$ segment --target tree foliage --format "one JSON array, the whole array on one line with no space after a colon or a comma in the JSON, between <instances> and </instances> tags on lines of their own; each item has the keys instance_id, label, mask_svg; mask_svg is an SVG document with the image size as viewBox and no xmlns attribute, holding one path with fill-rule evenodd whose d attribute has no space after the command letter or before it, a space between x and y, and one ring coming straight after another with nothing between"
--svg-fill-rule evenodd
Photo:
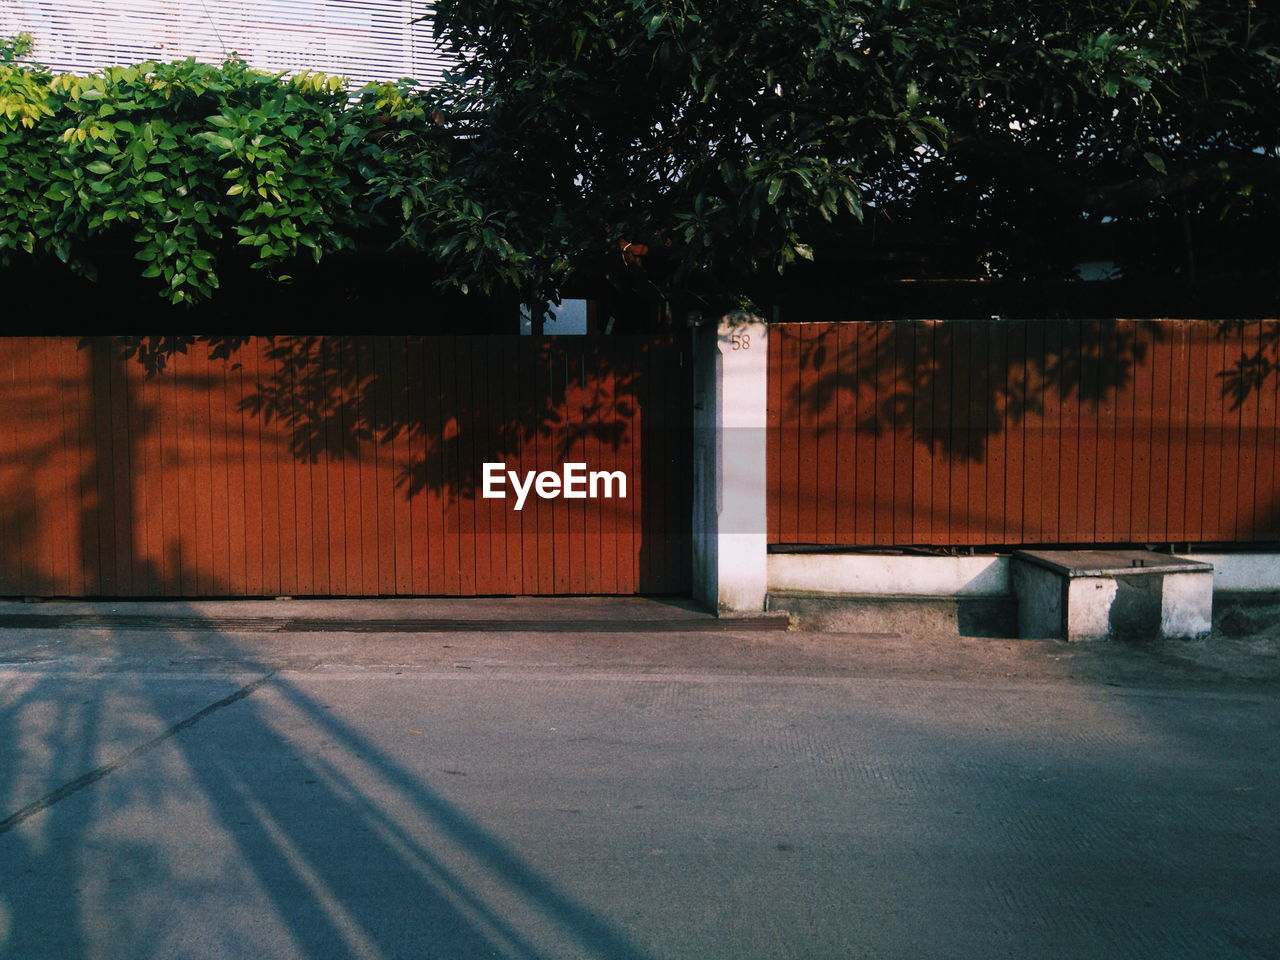
<instances>
[{"instance_id":1,"label":"tree foliage","mask_svg":"<svg viewBox=\"0 0 1280 960\"><path fill-rule=\"evenodd\" d=\"M1280 75L1274 14L1250 0L983 0L748 0L732 4L692 0L440 0L436 28L464 56L466 84L455 91L455 104L477 146L470 156L492 205L533 212L550 228L546 243L614 253L619 243L640 242L665 255L678 282L708 289L707 277L736 284L767 260L779 266L811 255L813 239L855 231L849 222L873 204L884 216L916 221L932 229L986 230L978 249L992 249L1006 275L1029 275L1045 267L1031 237L1089 219L1150 218L1190 208L1217 217L1275 217Z\"/></svg>"},{"instance_id":2,"label":"tree foliage","mask_svg":"<svg viewBox=\"0 0 1280 960\"><path fill-rule=\"evenodd\" d=\"M379 214L369 198L377 188L374 171L382 152L374 131L412 121L420 114L392 87L367 91L351 105L341 80L308 73L289 79L257 72L236 61L217 67L186 61L112 68L90 76L56 75L18 64L0 65L0 254L51 255L81 269L93 269L93 241L131 242L144 276L156 278L174 303L208 298L218 285L217 262L233 246L246 248L255 266L278 273L299 255L315 259L351 245L353 233L370 225Z\"/></svg>"},{"instance_id":3,"label":"tree foliage","mask_svg":"<svg viewBox=\"0 0 1280 960\"><path fill-rule=\"evenodd\" d=\"M212 296L220 264L240 253L274 275L364 240L418 250L441 282L461 290L501 291L529 302L553 300L574 276L642 286L659 302L681 292L710 301L747 290L752 278L867 233L890 218L928 232L963 234L992 275L1027 278L1064 272L1043 238L1095 224L1275 223L1280 162L1280 66L1274 13L1250 0L741 0L438 0L433 28L459 55L460 68L439 88L423 91L401 83L351 92L331 77L262 75L241 64L144 64L82 77L55 76L23 62L26 40L0 45L0 255L52 256L90 270L102 244L133 243L143 272L175 303Z\"/></svg>"}]
</instances>

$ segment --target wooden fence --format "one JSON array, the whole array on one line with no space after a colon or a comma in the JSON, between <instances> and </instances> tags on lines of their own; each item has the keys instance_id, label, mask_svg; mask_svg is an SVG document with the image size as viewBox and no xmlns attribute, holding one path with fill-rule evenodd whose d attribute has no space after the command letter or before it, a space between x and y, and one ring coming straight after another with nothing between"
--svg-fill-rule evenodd
<instances>
[{"instance_id":1,"label":"wooden fence","mask_svg":"<svg viewBox=\"0 0 1280 960\"><path fill-rule=\"evenodd\" d=\"M1277 444L1280 324L1272 321L990 321L807 322L771 327L769 351L769 538L771 543L870 546L1248 542L1280 540L1280 481Z\"/></svg>"},{"instance_id":2,"label":"wooden fence","mask_svg":"<svg viewBox=\"0 0 1280 960\"><path fill-rule=\"evenodd\" d=\"M679 593L689 589L689 365L686 346L666 337L292 337L252 340L226 358L212 358L206 346L175 356L152 378L111 339L25 338L0 339L0 595L91 596L430 595ZM524 509L480 495L481 463L502 461L513 471L555 470L568 460L627 474L627 498L529 500Z\"/></svg>"}]
</instances>

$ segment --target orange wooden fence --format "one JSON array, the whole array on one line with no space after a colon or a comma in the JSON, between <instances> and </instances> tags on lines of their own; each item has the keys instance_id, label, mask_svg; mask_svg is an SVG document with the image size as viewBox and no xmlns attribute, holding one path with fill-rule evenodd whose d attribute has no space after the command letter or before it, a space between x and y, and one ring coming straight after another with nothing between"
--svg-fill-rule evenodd
<instances>
[{"instance_id":1,"label":"orange wooden fence","mask_svg":"<svg viewBox=\"0 0 1280 960\"><path fill-rule=\"evenodd\" d=\"M808 322L770 328L769 538L771 543L867 546L1246 542L1280 540L1280 464L1276 458L1279 372L1273 368L1280 332L1277 322L1137 321L989 321Z\"/></svg>"},{"instance_id":2,"label":"orange wooden fence","mask_svg":"<svg viewBox=\"0 0 1280 960\"><path fill-rule=\"evenodd\" d=\"M685 346L668 337L329 337L254 339L224 360L198 345L151 378L110 339L26 338L0 339L0 595L139 596L613 594L685 592L689 587L689 361ZM481 463L503 461L513 470L555 470L568 460L627 474L627 498L545 501L531 495L524 509L480 495Z\"/></svg>"}]
</instances>

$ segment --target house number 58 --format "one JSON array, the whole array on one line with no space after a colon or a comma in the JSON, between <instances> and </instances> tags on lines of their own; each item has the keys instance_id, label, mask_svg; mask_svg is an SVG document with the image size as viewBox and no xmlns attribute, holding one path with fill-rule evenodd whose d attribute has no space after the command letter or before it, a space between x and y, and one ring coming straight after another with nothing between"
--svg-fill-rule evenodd
<instances>
[{"instance_id":1,"label":"house number 58","mask_svg":"<svg viewBox=\"0 0 1280 960\"><path fill-rule=\"evenodd\" d=\"M733 333L730 338L733 350L746 350L750 349L750 335L743 333Z\"/></svg>"}]
</instances>

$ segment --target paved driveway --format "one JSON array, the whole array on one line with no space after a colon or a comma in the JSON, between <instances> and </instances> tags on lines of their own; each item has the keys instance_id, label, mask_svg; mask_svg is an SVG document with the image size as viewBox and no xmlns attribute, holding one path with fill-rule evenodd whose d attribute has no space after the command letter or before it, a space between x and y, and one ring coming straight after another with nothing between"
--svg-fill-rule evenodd
<instances>
[{"instance_id":1,"label":"paved driveway","mask_svg":"<svg viewBox=\"0 0 1280 960\"><path fill-rule=\"evenodd\" d=\"M0 635L0 829L0 956L15 958L314 958L698 958L1280 958L1280 671L1272 648L1254 647L1225 663L1208 646L1100 652L1041 642L880 640L799 635L301 635L27 630Z\"/></svg>"}]
</instances>

